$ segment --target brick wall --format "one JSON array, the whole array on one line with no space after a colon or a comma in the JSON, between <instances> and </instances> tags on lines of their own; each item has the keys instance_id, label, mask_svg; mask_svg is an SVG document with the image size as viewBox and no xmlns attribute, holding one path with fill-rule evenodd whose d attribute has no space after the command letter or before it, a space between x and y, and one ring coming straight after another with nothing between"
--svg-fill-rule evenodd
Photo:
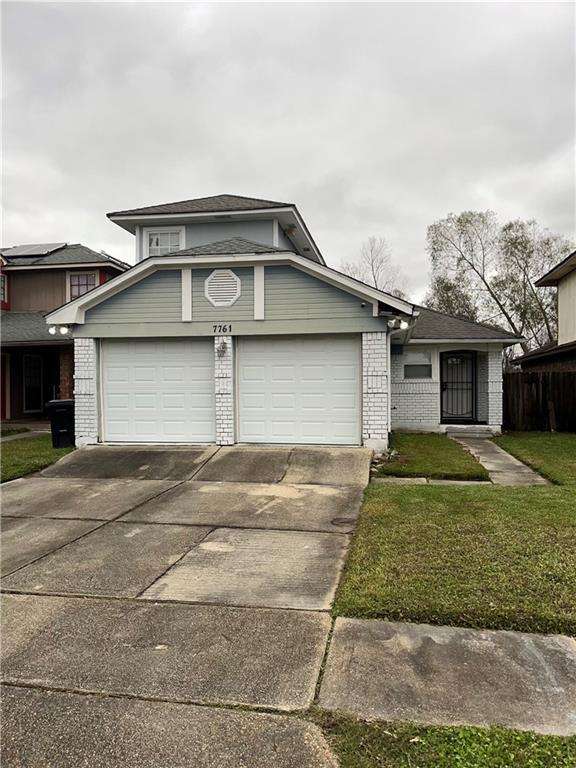
<instances>
[{"instance_id":1,"label":"brick wall","mask_svg":"<svg viewBox=\"0 0 576 768\"><path fill-rule=\"evenodd\" d=\"M438 431L440 427L440 384L437 379L423 380L403 380L403 356L399 354L391 355L391 374L392 406L391 413L392 429L403 429L417 431Z\"/></svg>"},{"instance_id":2,"label":"brick wall","mask_svg":"<svg viewBox=\"0 0 576 768\"><path fill-rule=\"evenodd\" d=\"M215 370L215 399L216 421L216 443L220 445L232 445L235 441L234 416L234 390L233 386L234 366L234 355L233 338L229 336L216 336L214 340ZM218 350L221 345L226 345L226 350L222 356L218 355Z\"/></svg>"},{"instance_id":3,"label":"brick wall","mask_svg":"<svg viewBox=\"0 0 576 768\"><path fill-rule=\"evenodd\" d=\"M98 443L97 376L97 343L95 339L74 339L74 388L75 410L75 424L76 446Z\"/></svg>"},{"instance_id":4,"label":"brick wall","mask_svg":"<svg viewBox=\"0 0 576 768\"><path fill-rule=\"evenodd\" d=\"M487 353L488 383L488 425L499 431L500 431L503 418L503 391L502 382L503 378L502 363L502 351L500 347L496 347Z\"/></svg>"},{"instance_id":5,"label":"brick wall","mask_svg":"<svg viewBox=\"0 0 576 768\"><path fill-rule=\"evenodd\" d=\"M58 399L72 399L74 395L74 349L72 345L60 348L59 357L59 384Z\"/></svg>"},{"instance_id":6,"label":"brick wall","mask_svg":"<svg viewBox=\"0 0 576 768\"><path fill-rule=\"evenodd\" d=\"M362 434L363 444L377 450L384 450L388 445L388 434L389 430L388 415L388 407L389 387L386 332L368 332L362 334L362 383L363 395Z\"/></svg>"}]
</instances>

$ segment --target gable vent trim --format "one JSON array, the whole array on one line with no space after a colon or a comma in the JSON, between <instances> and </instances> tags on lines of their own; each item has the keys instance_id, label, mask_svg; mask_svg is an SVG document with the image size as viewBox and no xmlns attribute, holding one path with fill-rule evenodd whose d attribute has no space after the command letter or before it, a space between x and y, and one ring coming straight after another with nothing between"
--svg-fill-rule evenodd
<instances>
[{"instance_id":1,"label":"gable vent trim","mask_svg":"<svg viewBox=\"0 0 576 768\"><path fill-rule=\"evenodd\" d=\"M231 270L227 269L216 269L205 279L205 296L210 303L216 307L228 307L233 305L241 295L241 285L240 280L236 274Z\"/></svg>"}]
</instances>

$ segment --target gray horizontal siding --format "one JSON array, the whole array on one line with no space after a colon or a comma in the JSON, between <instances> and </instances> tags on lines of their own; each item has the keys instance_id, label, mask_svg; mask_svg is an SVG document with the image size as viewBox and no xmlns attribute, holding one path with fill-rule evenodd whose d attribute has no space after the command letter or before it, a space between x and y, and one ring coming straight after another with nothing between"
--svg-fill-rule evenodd
<instances>
[{"instance_id":1,"label":"gray horizontal siding","mask_svg":"<svg viewBox=\"0 0 576 768\"><path fill-rule=\"evenodd\" d=\"M237 320L254 320L254 279L252 267L244 267L231 269L241 281L241 295L231 307L215 307L205 298L205 280L214 271L210 269L192 269L192 321L231 322Z\"/></svg>"},{"instance_id":2,"label":"gray horizontal siding","mask_svg":"<svg viewBox=\"0 0 576 768\"><path fill-rule=\"evenodd\" d=\"M372 304L368 303L363 308L361 299L324 282L290 266L266 266L265 271L265 320L298 319L308 319L367 318L372 316Z\"/></svg>"},{"instance_id":3,"label":"gray horizontal siding","mask_svg":"<svg viewBox=\"0 0 576 768\"><path fill-rule=\"evenodd\" d=\"M104 301L99 305L86 312L86 323L172 322L181 320L182 315L181 302L181 270L160 270Z\"/></svg>"},{"instance_id":4,"label":"gray horizontal siding","mask_svg":"<svg viewBox=\"0 0 576 768\"><path fill-rule=\"evenodd\" d=\"M208 222L186 225L186 248L214 243L236 237L240 237L267 245L273 245L273 224L271 220L254 220L250 221L232 221Z\"/></svg>"}]
</instances>

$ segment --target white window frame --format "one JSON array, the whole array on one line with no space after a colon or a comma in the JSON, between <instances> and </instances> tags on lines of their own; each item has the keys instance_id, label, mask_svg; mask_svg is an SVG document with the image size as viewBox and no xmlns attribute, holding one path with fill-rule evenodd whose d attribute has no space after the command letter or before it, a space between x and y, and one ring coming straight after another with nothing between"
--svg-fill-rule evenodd
<instances>
[{"instance_id":1,"label":"white window frame","mask_svg":"<svg viewBox=\"0 0 576 768\"><path fill-rule=\"evenodd\" d=\"M149 235L153 233L164 234L174 232L178 232L180 236L180 244L178 250L184 250L186 247L185 226L176 226L172 227L143 227L141 230L142 243L141 258L145 259L149 257L148 246ZM166 256L170 254L163 254ZM160 255L158 258L162 258Z\"/></svg>"},{"instance_id":2,"label":"white window frame","mask_svg":"<svg viewBox=\"0 0 576 768\"><path fill-rule=\"evenodd\" d=\"M67 271L66 276L66 302L71 301L71 282L70 278L73 276L90 275L94 275L95 279L95 283L94 288L98 287L99 283L99 270L85 270L81 271Z\"/></svg>"},{"instance_id":3,"label":"white window frame","mask_svg":"<svg viewBox=\"0 0 576 768\"><path fill-rule=\"evenodd\" d=\"M409 382L423 382L429 382L435 379L435 356L432 351L434 350L422 348L412 348L408 347L403 350L402 357L402 380ZM422 377L406 377L405 372L405 365L427 365L430 364L430 376ZM429 363L411 363L407 362L407 357L410 353L423 354L429 354Z\"/></svg>"}]
</instances>

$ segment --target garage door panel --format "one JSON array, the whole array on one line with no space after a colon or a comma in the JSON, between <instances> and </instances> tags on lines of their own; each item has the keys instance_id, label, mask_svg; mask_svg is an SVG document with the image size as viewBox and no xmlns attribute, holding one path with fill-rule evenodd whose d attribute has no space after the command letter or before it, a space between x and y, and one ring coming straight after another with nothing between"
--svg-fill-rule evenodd
<instances>
[{"instance_id":1,"label":"garage door panel","mask_svg":"<svg viewBox=\"0 0 576 768\"><path fill-rule=\"evenodd\" d=\"M295 337L243 338L238 342L238 366L239 440L245 442L277 442L320 444L360 444L360 338L356 336Z\"/></svg>"},{"instance_id":2,"label":"garage door panel","mask_svg":"<svg viewBox=\"0 0 576 768\"><path fill-rule=\"evenodd\" d=\"M113 442L212 442L215 438L215 414L214 391L213 348L212 339L175 339L160 342L147 340L126 342L122 341L106 341L103 346L104 414L104 439Z\"/></svg>"}]
</instances>

